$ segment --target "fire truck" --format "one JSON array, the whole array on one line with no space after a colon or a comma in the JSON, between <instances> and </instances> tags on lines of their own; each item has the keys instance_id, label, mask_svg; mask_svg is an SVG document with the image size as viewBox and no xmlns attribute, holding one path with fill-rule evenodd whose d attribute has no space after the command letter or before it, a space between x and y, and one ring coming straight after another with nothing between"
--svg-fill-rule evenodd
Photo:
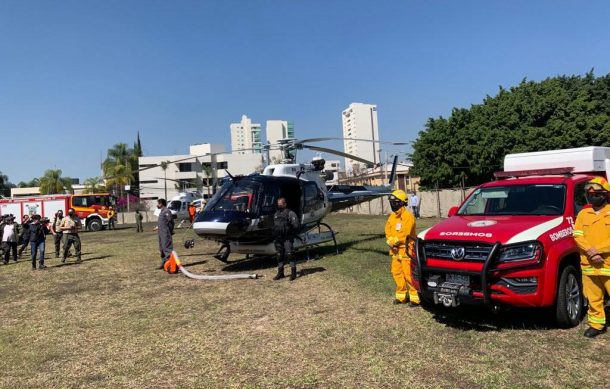
<instances>
[{"instance_id":1,"label":"fire truck","mask_svg":"<svg viewBox=\"0 0 610 389\"><path fill-rule=\"evenodd\" d=\"M504 171L495 174L496 180L475 188L459 207L451 208L447 219L424 231L409 245L415 286L425 302L454 307L463 304L483 304L497 311L504 306L548 308L559 326L566 328L576 326L583 317L584 306L578 249L572 237L573 226L577 214L587 203L584 185L595 176L607 176L610 171L610 148L602 147L581 148L506 155L504 162Z\"/></svg>"},{"instance_id":2,"label":"fire truck","mask_svg":"<svg viewBox=\"0 0 610 389\"><path fill-rule=\"evenodd\" d=\"M52 220L56 212L60 210L66 215L69 208L74 208L78 217L85 228L91 231L99 231L108 225L107 213L110 205L115 205L115 199L110 193L95 193L93 194L63 195L59 194L9 198L10 199L0 199L0 215L11 214L15 216L16 220L21 221L23 216L37 214Z\"/></svg>"}]
</instances>

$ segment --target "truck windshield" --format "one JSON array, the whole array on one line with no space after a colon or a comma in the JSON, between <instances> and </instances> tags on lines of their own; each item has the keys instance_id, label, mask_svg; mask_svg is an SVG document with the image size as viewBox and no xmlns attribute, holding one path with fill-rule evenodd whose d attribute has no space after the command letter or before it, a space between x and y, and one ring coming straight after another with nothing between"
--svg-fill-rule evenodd
<instances>
[{"instance_id":1,"label":"truck windshield","mask_svg":"<svg viewBox=\"0 0 610 389\"><path fill-rule=\"evenodd\" d=\"M562 215L564 211L566 194L566 189L565 185L554 185L532 184L530 185L513 185L478 188L459 209L458 215Z\"/></svg>"},{"instance_id":2,"label":"truck windshield","mask_svg":"<svg viewBox=\"0 0 610 389\"><path fill-rule=\"evenodd\" d=\"M206 211L230 211L251 212L255 212L256 203L255 202L257 193L259 192L260 187L259 183L248 180L241 179L236 181L227 181L220 190L210 201L209 208L206 208Z\"/></svg>"}]
</instances>

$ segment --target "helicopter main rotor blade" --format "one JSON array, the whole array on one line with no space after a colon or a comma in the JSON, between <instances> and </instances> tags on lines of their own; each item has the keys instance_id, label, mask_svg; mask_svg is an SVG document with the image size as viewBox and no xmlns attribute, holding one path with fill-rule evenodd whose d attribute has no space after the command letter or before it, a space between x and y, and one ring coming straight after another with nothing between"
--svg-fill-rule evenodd
<instances>
[{"instance_id":1,"label":"helicopter main rotor blade","mask_svg":"<svg viewBox=\"0 0 610 389\"><path fill-rule=\"evenodd\" d=\"M259 149L250 148L246 149L242 149L212 153L207 153L198 155L194 155L183 158L176 160L168 161L164 161L167 165L174 164L185 161L204 157L209 156L213 156L225 154L229 154L237 152L248 151L254 151ZM106 179L130 176L136 173L147 170L156 168L162 166L162 162L158 164L155 164L138 169L131 172L131 174L121 174L104 177ZM276 150L276 148L268 148L271 150Z\"/></svg>"},{"instance_id":2,"label":"helicopter main rotor blade","mask_svg":"<svg viewBox=\"0 0 610 389\"><path fill-rule=\"evenodd\" d=\"M322 138L309 138L295 141L294 144L302 144L306 143L319 142L333 140L349 140L366 142L382 144L395 145L408 145L408 142L393 142L374 140L369 139L353 138L328 137L327 137Z\"/></svg>"},{"instance_id":3,"label":"helicopter main rotor blade","mask_svg":"<svg viewBox=\"0 0 610 389\"><path fill-rule=\"evenodd\" d=\"M306 145L302 145L303 148L305 148L313 150L332 154L345 157L368 165L374 166L376 165L375 163L356 156L349 154L337 150L316 146Z\"/></svg>"}]
</instances>

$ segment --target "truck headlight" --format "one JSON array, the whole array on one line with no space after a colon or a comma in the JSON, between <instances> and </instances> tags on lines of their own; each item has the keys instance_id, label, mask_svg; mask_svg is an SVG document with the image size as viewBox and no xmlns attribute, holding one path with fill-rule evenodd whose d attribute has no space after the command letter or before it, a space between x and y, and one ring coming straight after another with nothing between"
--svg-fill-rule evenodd
<instances>
[{"instance_id":1,"label":"truck headlight","mask_svg":"<svg viewBox=\"0 0 610 389\"><path fill-rule=\"evenodd\" d=\"M536 241L531 241L522 243L506 246L500 249L498 259L499 262L507 262L520 261L535 260L540 261L542 254L542 247L540 243Z\"/></svg>"}]
</instances>

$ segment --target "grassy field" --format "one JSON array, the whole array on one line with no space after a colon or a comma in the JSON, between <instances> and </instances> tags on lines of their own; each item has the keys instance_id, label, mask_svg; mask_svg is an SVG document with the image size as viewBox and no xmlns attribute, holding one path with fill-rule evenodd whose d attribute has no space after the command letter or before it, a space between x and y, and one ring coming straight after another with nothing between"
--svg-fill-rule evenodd
<instances>
[{"instance_id":1,"label":"grassy field","mask_svg":"<svg viewBox=\"0 0 610 389\"><path fill-rule=\"evenodd\" d=\"M389 273L389 261L382 236L384 217L335 215L326 220L338 230L342 253L336 256L328 246L319 249L320 258L299 264L301 275L295 282L270 280L275 272L273 260L231 258L234 262L226 266L211 257L216 246L199 240L193 250L179 249L186 235L180 230L175 236L176 246L192 272L211 274L245 272L262 274L262 279L213 282L197 281L153 269L158 263L157 241L151 225L144 234L136 234L133 228L82 234L84 263L76 264L49 259L47 271L31 271L27 260L0 267L0 384L4 387L366 387L606 387L610 381L610 333L592 341L581 337L586 325L563 331L547 325L540 311L514 312L497 315L474 309L440 310L429 311L392 305L394 284ZM428 227L433 221L422 220L417 230Z\"/></svg>"}]
</instances>

